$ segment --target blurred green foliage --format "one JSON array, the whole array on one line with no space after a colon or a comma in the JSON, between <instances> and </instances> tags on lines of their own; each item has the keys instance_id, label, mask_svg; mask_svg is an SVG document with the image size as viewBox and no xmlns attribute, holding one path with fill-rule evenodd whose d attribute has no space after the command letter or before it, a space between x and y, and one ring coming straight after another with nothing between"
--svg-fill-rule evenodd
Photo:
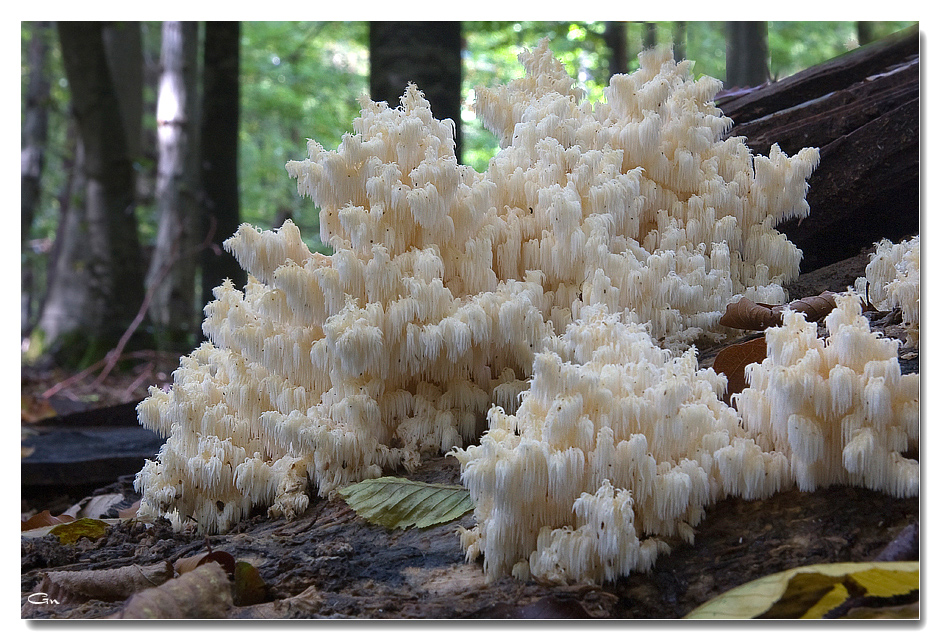
<instances>
[{"instance_id":1,"label":"blurred green foliage","mask_svg":"<svg viewBox=\"0 0 940 640\"><path fill-rule=\"evenodd\" d=\"M290 216L302 230L304 238L313 249L326 250L320 242L317 209L309 199L302 200L297 193L296 184L286 173L285 162L307 158L306 139L314 139L327 149L335 149L359 112L358 97L368 91L368 73L367 22L247 22L242 25L241 54L241 119L239 139L239 173L242 217L246 221L268 229Z\"/></svg>"},{"instance_id":2,"label":"blurred green foliage","mask_svg":"<svg viewBox=\"0 0 940 640\"><path fill-rule=\"evenodd\" d=\"M288 215L295 220L312 248L321 250L316 206L309 200L300 198L284 167L287 160L306 158L306 139L315 139L327 149L335 149L359 112L358 97L368 91L368 24L364 22L246 22L242 24L239 162L242 219L265 229L277 226ZM525 48L534 48L542 37L550 38L553 51L586 91L591 101L601 100L608 78L608 47L604 40L605 22L464 22L464 63L462 125L464 129L463 162L483 171L498 148L495 138L478 123L473 112L474 87L505 83L524 74L516 57ZM35 217L28 251L47 255L59 221L60 201L74 151L68 131L68 88L63 71L54 28L44 33L52 40L47 70L51 85L48 144L41 207ZM857 47L857 22L770 22L768 32L771 76L779 79ZM685 22L685 57L695 60L694 73L724 78L725 22ZM134 162L140 177L141 206L137 210L143 244L151 243L157 226L148 197L156 160L146 146L143 155ZM151 66L159 62L160 23L143 23L145 58ZM647 23L626 23L628 55L633 71L647 28ZM22 22L21 84L24 94L29 75L25 56L34 23ZM874 38L881 37L915 23L911 22L870 22ZM656 22L657 43L671 43L677 32L677 22ZM145 134L154 137L155 119L151 109L145 112ZM153 87L145 89L145 105L156 104Z\"/></svg>"}]
</instances>

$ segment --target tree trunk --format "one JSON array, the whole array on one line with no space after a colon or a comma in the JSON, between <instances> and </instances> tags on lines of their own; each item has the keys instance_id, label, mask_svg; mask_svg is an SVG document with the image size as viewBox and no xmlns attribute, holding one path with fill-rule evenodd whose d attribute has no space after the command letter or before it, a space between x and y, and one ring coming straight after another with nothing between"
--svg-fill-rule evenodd
<instances>
[{"instance_id":1,"label":"tree trunk","mask_svg":"<svg viewBox=\"0 0 940 640\"><path fill-rule=\"evenodd\" d=\"M72 96L72 104L84 157L77 169L83 173L85 182L84 206L62 220L67 223L61 231L71 235L63 250L55 277L39 325L46 348L63 361L99 358L115 344L136 312L143 298L142 269L135 214L133 169L128 153L124 127L114 125L123 121L103 42L103 23L77 22L59 22L58 27L64 65Z\"/></svg>"},{"instance_id":2,"label":"tree trunk","mask_svg":"<svg viewBox=\"0 0 940 640\"><path fill-rule=\"evenodd\" d=\"M628 73L629 69L629 62L627 46L626 27L626 23L617 21L607 21L605 24L605 30L603 36L606 44L610 52L609 59L609 77L615 75Z\"/></svg>"},{"instance_id":3,"label":"tree trunk","mask_svg":"<svg viewBox=\"0 0 940 640\"><path fill-rule=\"evenodd\" d=\"M681 60L686 59L687 25L686 21L675 21L674 42L674 56L676 60Z\"/></svg>"},{"instance_id":4,"label":"tree trunk","mask_svg":"<svg viewBox=\"0 0 940 640\"><path fill-rule=\"evenodd\" d=\"M213 298L212 289L228 278L238 286L244 286L247 277L232 255L221 249L222 243L236 232L240 219L238 180L239 78L239 50L240 22L206 22L203 61L203 97L200 155L202 194L200 204L201 238L210 240L209 248L201 252L201 301L203 306Z\"/></svg>"},{"instance_id":5,"label":"tree trunk","mask_svg":"<svg viewBox=\"0 0 940 640\"><path fill-rule=\"evenodd\" d=\"M108 63L118 100L126 140L128 155L133 160L139 157L141 152L143 121L143 52L141 26L139 22L116 22L106 24L103 33Z\"/></svg>"},{"instance_id":6,"label":"tree trunk","mask_svg":"<svg viewBox=\"0 0 940 640\"><path fill-rule=\"evenodd\" d=\"M655 22L646 22L643 37L643 49L649 49L655 47L657 40L657 28Z\"/></svg>"},{"instance_id":7,"label":"tree trunk","mask_svg":"<svg viewBox=\"0 0 940 640\"><path fill-rule=\"evenodd\" d=\"M29 72L29 81L26 90L21 142L21 242L25 243L29 238L35 212L39 204L41 178L44 165L44 153L48 130L48 110L50 95L50 86L46 69L46 62L49 50L49 41L52 36L51 22L37 22L32 24L26 66ZM21 267L21 330L24 336L28 334L34 319L33 262L27 258L33 254L24 246L21 254L24 258Z\"/></svg>"},{"instance_id":8,"label":"tree trunk","mask_svg":"<svg viewBox=\"0 0 940 640\"><path fill-rule=\"evenodd\" d=\"M737 22L727 22L726 49L726 87L758 86L765 83L769 78L767 28L767 22Z\"/></svg>"},{"instance_id":9,"label":"tree trunk","mask_svg":"<svg viewBox=\"0 0 940 640\"><path fill-rule=\"evenodd\" d=\"M449 118L454 122L456 147L455 152L459 161L461 148L461 35L459 22L370 22L369 38L370 56L370 90L373 101L386 101L391 106L397 105L409 82L416 84L429 102L434 116L441 120Z\"/></svg>"},{"instance_id":10,"label":"tree trunk","mask_svg":"<svg viewBox=\"0 0 940 640\"><path fill-rule=\"evenodd\" d=\"M874 23L870 21L856 21L857 35L859 46L864 46L874 41Z\"/></svg>"},{"instance_id":11,"label":"tree trunk","mask_svg":"<svg viewBox=\"0 0 940 640\"><path fill-rule=\"evenodd\" d=\"M46 71L46 60L48 56L51 27L49 22L35 22L32 28L26 64L30 74L25 99L25 110L22 126L21 169L21 240L25 241L29 235L35 211L38 205L40 189L40 180L44 164L44 152L48 130L48 108L50 96L50 85Z\"/></svg>"},{"instance_id":12,"label":"tree trunk","mask_svg":"<svg viewBox=\"0 0 940 640\"><path fill-rule=\"evenodd\" d=\"M159 226L153 255L147 276L147 287L153 289L152 301L148 311L159 338L168 347L189 347L196 329L195 283L196 247L199 243L195 213L195 167L196 78L198 23L168 21L163 23L161 52L162 74L157 106L158 158L156 197Z\"/></svg>"}]
</instances>

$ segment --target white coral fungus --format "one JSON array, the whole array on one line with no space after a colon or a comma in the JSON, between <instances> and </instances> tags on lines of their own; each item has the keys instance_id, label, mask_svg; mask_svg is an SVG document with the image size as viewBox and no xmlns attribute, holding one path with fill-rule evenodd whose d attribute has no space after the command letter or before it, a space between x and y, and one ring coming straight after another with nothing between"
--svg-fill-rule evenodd
<instances>
[{"instance_id":1,"label":"white coral fungus","mask_svg":"<svg viewBox=\"0 0 940 640\"><path fill-rule=\"evenodd\" d=\"M681 537L690 543L705 506L729 494L755 498L772 494L789 480L786 457L761 451L741 427L736 412L720 400L727 381L712 369L698 369L694 348L677 358L657 345L632 313L622 320L599 306L586 307L553 349L536 355L532 380L515 415L508 415L498 406L489 410L489 428L479 445L455 452L463 467L463 481L475 501L478 526L462 535L469 559L483 552L486 577L523 570L547 582L601 581L651 567L658 553L668 549L663 537Z\"/></svg>"},{"instance_id":2,"label":"white coral fungus","mask_svg":"<svg viewBox=\"0 0 940 640\"><path fill-rule=\"evenodd\" d=\"M861 313L860 299L855 293L837 296L837 308L826 317L829 338L817 338L817 326L799 313L785 310L782 326L765 330L768 355L764 362L748 365L749 387L735 398L744 425L763 449L780 451L789 457L792 476L803 491L838 483L857 485L903 497L919 495L919 462L901 455L917 448L919 436L919 374L902 375L897 357L899 342L871 333L868 321Z\"/></svg>"},{"instance_id":3,"label":"white coral fungus","mask_svg":"<svg viewBox=\"0 0 940 640\"><path fill-rule=\"evenodd\" d=\"M855 287L859 293L868 295L870 303L881 310L900 308L907 335L905 347L917 347L919 343L920 295L920 240L918 235L909 240L895 244L885 238L877 243L866 269L866 276L857 281Z\"/></svg>"},{"instance_id":4,"label":"white coral fungus","mask_svg":"<svg viewBox=\"0 0 940 640\"><path fill-rule=\"evenodd\" d=\"M510 530L481 506L478 540L493 574L537 550L532 570L555 579L604 579L653 562L663 534L689 538L705 504L726 492L761 496L781 479L779 460L741 437L733 414L716 403L717 376L695 372L694 354L673 361L659 347L679 351L698 339L722 338L717 320L735 295L770 303L784 303L782 284L797 275L800 251L772 227L785 218L807 216L806 179L819 160L815 148L788 157L774 146L768 157L752 156L741 138L722 139L732 123L711 102L721 83L708 77L693 81L690 62L675 62L667 50L644 52L638 72L613 78L604 103L587 103L544 42L521 57L528 76L497 90L479 90L479 113L504 144L483 174L456 162L453 122L436 120L419 89L409 85L397 109L364 99L360 116L335 152L310 141L306 160L287 163L299 189L320 207L321 238L335 250L330 256L310 252L290 221L274 233L244 226L226 244L250 275L243 292L226 283L216 288L202 327L209 340L183 361L168 392L156 390L138 407L142 424L169 437L161 453L138 474L143 513L166 515L178 524L191 517L203 530L225 530L257 504L289 517L304 510L310 493L326 496L338 487L401 466L414 469L422 456L468 445L481 435L489 406L489 443L513 420L524 422L525 452L483 444L483 450L545 462L544 470L479 458L479 466L494 466L497 483L479 480L473 489L481 505L513 475L519 491L541 482L554 498L535 508L538 527ZM614 528L619 537L579 543L590 528ZM606 380L589 391L582 376ZM537 384L519 399L535 371Z\"/></svg>"}]
</instances>

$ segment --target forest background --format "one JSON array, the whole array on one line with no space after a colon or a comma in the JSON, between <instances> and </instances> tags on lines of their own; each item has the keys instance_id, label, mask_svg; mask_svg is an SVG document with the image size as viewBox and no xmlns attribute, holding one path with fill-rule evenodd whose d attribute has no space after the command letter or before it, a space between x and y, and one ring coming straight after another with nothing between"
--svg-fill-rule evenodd
<instances>
[{"instance_id":1,"label":"forest background","mask_svg":"<svg viewBox=\"0 0 940 640\"><path fill-rule=\"evenodd\" d=\"M333 150L352 127L362 93L396 106L408 79L425 91L437 118L451 117L459 126L459 160L482 172L499 145L473 116L474 87L506 82L523 74L516 55L544 37L593 102L601 99L611 74L635 70L640 49L671 42L677 58L695 59L694 73L718 77L730 93L785 77L916 23L912 22L544 22L478 21L422 23L364 22L21 22L21 353L24 366L109 369L121 353L186 352L201 341L202 308L225 276L242 284L244 276L220 245L242 221L270 230L293 218L312 249L330 252L320 241L316 206L299 197L283 166L288 160L305 158L308 137Z\"/></svg>"}]
</instances>

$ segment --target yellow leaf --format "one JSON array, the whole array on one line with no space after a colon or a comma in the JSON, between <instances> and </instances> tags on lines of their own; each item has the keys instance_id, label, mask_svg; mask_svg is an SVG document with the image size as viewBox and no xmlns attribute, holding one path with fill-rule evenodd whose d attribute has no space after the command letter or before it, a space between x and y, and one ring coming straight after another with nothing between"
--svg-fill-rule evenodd
<instances>
[{"instance_id":1,"label":"yellow leaf","mask_svg":"<svg viewBox=\"0 0 940 640\"><path fill-rule=\"evenodd\" d=\"M83 518L70 522L58 525L51 529L50 533L58 537L61 543L66 544L71 544L83 537L96 540L106 535L107 530L110 525L106 522L102 520L90 518Z\"/></svg>"},{"instance_id":2,"label":"yellow leaf","mask_svg":"<svg viewBox=\"0 0 940 640\"><path fill-rule=\"evenodd\" d=\"M887 598L908 594L919 588L919 562L876 562L872 563L848 563L820 564L801 567L764 577L737 587L696 608L686 618L700 619L821 617L854 595Z\"/></svg>"}]
</instances>

